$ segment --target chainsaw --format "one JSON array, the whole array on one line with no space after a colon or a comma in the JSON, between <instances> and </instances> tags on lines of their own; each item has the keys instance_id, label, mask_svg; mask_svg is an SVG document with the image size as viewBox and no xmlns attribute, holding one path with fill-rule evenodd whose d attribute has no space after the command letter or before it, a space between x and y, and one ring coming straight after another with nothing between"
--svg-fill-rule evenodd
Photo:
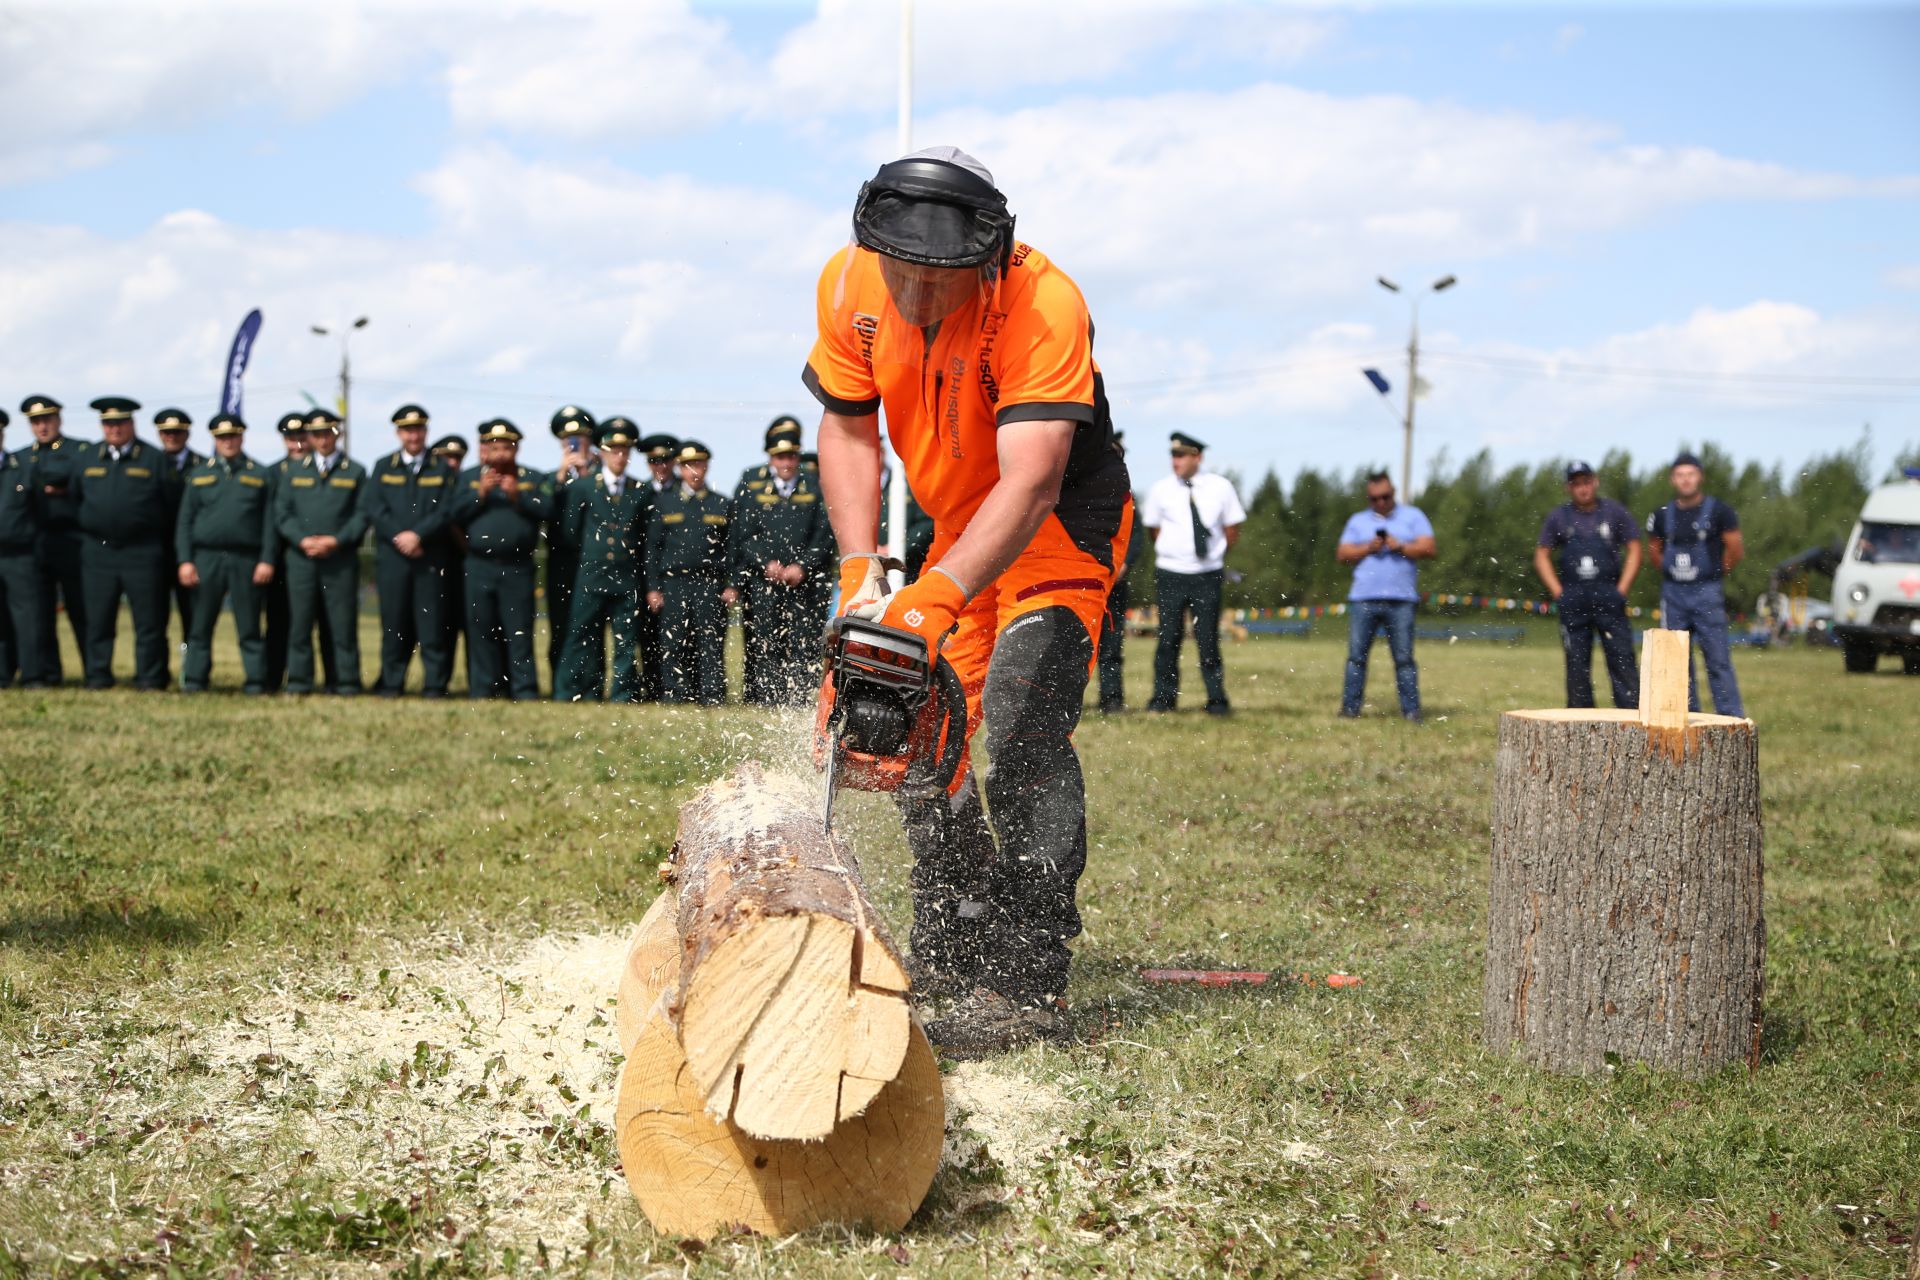
<instances>
[{"instance_id":1,"label":"chainsaw","mask_svg":"<svg viewBox=\"0 0 1920 1280\"><path fill-rule=\"evenodd\" d=\"M824 826L830 832L836 791L842 784L861 790L925 797L946 794L959 774L967 739L967 708L964 690L955 669L930 651L925 639L916 633L844 615L831 620L826 635L825 679L817 710L813 748L815 765L825 772Z\"/></svg>"}]
</instances>

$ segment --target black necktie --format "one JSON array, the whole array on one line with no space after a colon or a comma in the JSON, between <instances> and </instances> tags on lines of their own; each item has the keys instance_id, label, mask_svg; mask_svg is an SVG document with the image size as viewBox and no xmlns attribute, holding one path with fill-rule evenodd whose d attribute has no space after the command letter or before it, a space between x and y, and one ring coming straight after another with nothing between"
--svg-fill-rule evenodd
<instances>
[{"instance_id":1,"label":"black necktie","mask_svg":"<svg viewBox=\"0 0 1920 1280\"><path fill-rule=\"evenodd\" d=\"M1210 538L1210 534L1198 511L1191 482L1187 482L1190 515L1192 524L1195 557L1199 559L1206 559Z\"/></svg>"}]
</instances>

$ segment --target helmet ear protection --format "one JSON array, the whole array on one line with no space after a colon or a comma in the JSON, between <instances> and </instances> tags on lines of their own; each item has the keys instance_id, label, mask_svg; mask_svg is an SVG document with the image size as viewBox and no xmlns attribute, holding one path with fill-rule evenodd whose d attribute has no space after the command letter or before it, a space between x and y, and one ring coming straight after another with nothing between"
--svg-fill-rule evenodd
<instances>
[{"instance_id":1,"label":"helmet ear protection","mask_svg":"<svg viewBox=\"0 0 1920 1280\"><path fill-rule=\"evenodd\" d=\"M939 268L992 267L1003 276L1008 268L1013 248L1015 217L1007 211L1006 197L985 180L961 165L933 158L911 157L886 163L860 190L853 216L854 235L859 246L903 261Z\"/></svg>"}]
</instances>

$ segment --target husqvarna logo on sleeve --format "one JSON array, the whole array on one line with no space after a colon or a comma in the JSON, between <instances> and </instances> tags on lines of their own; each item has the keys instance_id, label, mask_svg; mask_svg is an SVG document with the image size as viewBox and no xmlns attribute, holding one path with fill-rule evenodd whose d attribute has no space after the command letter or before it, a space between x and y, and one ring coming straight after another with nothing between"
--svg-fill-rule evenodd
<instances>
[{"instance_id":1,"label":"husqvarna logo on sleeve","mask_svg":"<svg viewBox=\"0 0 1920 1280\"><path fill-rule=\"evenodd\" d=\"M871 371L873 363L872 353L880 318L871 314L855 312L851 320L851 327L855 333L862 361Z\"/></svg>"}]
</instances>

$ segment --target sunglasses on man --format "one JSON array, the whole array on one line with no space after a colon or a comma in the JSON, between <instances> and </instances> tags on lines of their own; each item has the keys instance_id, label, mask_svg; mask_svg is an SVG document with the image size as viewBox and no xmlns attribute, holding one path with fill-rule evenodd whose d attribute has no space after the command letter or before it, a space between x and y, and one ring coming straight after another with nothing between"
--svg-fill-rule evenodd
<instances>
[{"instance_id":1,"label":"sunglasses on man","mask_svg":"<svg viewBox=\"0 0 1920 1280\"><path fill-rule=\"evenodd\" d=\"M1382 493L1371 493L1367 494L1367 500L1370 505L1392 502L1396 494L1392 489Z\"/></svg>"}]
</instances>

